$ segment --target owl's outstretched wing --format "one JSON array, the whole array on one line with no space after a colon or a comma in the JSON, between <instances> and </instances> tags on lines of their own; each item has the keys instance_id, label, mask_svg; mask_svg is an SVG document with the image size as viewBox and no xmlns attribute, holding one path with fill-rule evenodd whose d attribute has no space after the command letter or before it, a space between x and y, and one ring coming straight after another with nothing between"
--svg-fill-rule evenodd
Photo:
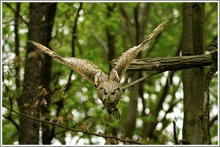
<instances>
[{"instance_id":1,"label":"owl's outstretched wing","mask_svg":"<svg viewBox=\"0 0 220 147\"><path fill-rule=\"evenodd\" d=\"M40 49L43 52L47 54L60 63L67 66L84 77L89 81L97 86L98 83L97 82L101 80L107 80L108 78L108 76L100 69L95 65L89 61L84 59L76 58L66 58L62 57L53 51L46 47L34 41L28 41L30 42Z\"/></svg>"},{"instance_id":2,"label":"owl's outstretched wing","mask_svg":"<svg viewBox=\"0 0 220 147\"><path fill-rule=\"evenodd\" d=\"M171 18L168 18L154 29L150 35L141 43L137 46L135 46L129 49L123 53L122 54L119 58L116 64L112 70L110 74L110 77L114 77L113 75L114 73L114 76L116 71L117 73L120 81L126 71L131 62L137 55L140 51L144 49L148 45L152 38L159 34L164 28L167 24L170 19Z\"/></svg>"}]
</instances>

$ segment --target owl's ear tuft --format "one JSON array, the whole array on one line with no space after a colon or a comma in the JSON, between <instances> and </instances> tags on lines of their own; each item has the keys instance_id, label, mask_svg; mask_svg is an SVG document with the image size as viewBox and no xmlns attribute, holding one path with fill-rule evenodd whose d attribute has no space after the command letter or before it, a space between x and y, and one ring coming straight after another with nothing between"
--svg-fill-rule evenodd
<instances>
[{"instance_id":1,"label":"owl's ear tuft","mask_svg":"<svg viewBox=\"0 0 220 147\"><path fill-rule=\"evenodd\" d=\"M110 73L109 79L114 81L118 83L120 82L120 79L118 73L115 69L112 69L112 71Z\"/></svg>"},{"instance_id":2,"label":"owl's ear tuft","mask_svg":"<svg viewBox=\"0 0 220 147\"><path fill-rule=\"evenodd\" d=\"M102 77L100 72L99 71L96 75L95 73L94 81L95 87L99 87L97 86L99 85L101 81L101 77Z\"/></svg>"}]
</instances>

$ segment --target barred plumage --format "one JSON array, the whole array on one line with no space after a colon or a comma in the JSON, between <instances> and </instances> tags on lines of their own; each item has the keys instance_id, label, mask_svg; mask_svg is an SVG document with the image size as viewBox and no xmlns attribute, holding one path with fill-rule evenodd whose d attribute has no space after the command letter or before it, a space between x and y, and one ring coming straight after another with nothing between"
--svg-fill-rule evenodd
<instances>
[{"instance_id":1,"label":"barred plumage","mask_svg":"<svg viewBox=\"0 0 220 147\"><path fill-rule=\"evenodd\" d=\"M67 66L84 77L89 81L94 84L97 90L98 96L107 110L109 115L109 121L111 122L115 121L114 120L113 116L116 116L117 119L120 119L120 112L117 107L117 105L119 102L121 98L122 93L120 85L120 81L122 77L126 71L131 62L137 55L142 49L146 48L147 44L151 41L151 39L161 32L166 25L170 19L168 19L163 22L156 28L152 31L152 33L140 44L131 48L126 51L120 56L118 61L116 65L112 70L109 75L106 74L100 69L95 65L89 61L85 59L75 58L64 58L60 56L56 53L48 48L34 41L28 41L30 42L36 46L43 52L49 55L53 58L60 63L65 65Z\"/></svg>"}]
</instances>

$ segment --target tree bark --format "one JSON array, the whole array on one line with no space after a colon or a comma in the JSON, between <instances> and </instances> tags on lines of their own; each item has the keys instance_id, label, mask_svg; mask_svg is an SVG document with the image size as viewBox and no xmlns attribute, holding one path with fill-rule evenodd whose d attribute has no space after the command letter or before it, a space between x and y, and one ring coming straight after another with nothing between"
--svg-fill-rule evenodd
<instances>
[{"instance_id":1,"label":"tree bark","mask_svg":"<svg viewBox=\"0 0 220 147\"><path fill-rule=\"evenodd\" d=\"M190 144L203 144L203 137L202 122L201 118L202 114L203 94L202 93L202 82L204 77L204 73L203 66L199 68L187 69L182 71L184 98L184 110L183 133L183 139L187 141ZM182 52L183 55L194 55L203 54L204 47L203 38L203 15L204 3L194 3L196 4L188 3L183 3L183 29Z\"/></svg>"},{"instance_id":2,"label":"tree bark","mask_svg":"<svg viewBox=\"0 0 220 147\"><path fill-rule=\"evenodd\" d=\"M48 112L46 107L41 103L43 99L47 101L47 107L50 101L49 95L45 93L44 89L49 92L49 84L51 80L51 58L36 50L33 45L27 43L27 49L25 61L25 70L23 88L22 94L18 101L20 112L34 117L39 119L41 114L40 114L42 109L43 114ZM48 46L51 39L51 35L53 22L56 8L56 4L50 3L30 3L29 11L30 19L28 27L28 40L33 40L42 44ZM39 144L39 131L40 123L22 116L20 116L20 125L19 140L19 144ZM48 139L51 140L51 135L49 130L49 126L42 125L43 143L49 143Z\"/></svg>"},{"instance_id":3,"label":"tree bark","mask_svg":"<svg viewBox=\"0 0 220 147\"><path fill-rule=\"evenodd\" d=\"M107 44L108 48L108 61L110 61L115 58L115 36L116 35L112 34L112 30L111 28L107 26L106 29ZM116 6L115 4L111 5L108 4L107 6L107 10L108 10L106 14L107 19L109 20L111 16L111 13L114 13L115 6Z\"/></svg>"},{"instance_id":4,"label":"tree bark","mask_svg":"<svg viewBox=\"0 0 220 147\"><path fill-rule=\"evenodd\" d=\"M191 68L203 66L210 66L212 65L212 61L211 54L206 54L202 55L185 56L177 57L159 57L155 58L135 59L132 61L128 68L128 70L142 70L146 71L159 70L164 71L175 70L179 70L189 68ZM115 66L118 60L116 59L114 59L111 63L112 66Z\"/></svg>"}]
</instances>

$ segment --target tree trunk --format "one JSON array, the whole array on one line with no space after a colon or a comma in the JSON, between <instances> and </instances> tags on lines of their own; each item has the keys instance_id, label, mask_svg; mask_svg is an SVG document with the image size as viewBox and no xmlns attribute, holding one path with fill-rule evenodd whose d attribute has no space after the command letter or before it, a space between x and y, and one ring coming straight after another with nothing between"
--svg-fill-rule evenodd
<instances>
[{"instance_id":1,"label":"tree trunk","mask_svg":"<svg viewBox=\"0 0 220 147\"><path fill-rule=\"evenodd\" d=\"M44 98L49 105L49 95L45 95L44 96L43 88L49 92L49 84L51 80L51 58L45 55L34 48L34 46L28 43L27 45L27 49L25 63L25 70L23 87L23 91L21 96L19 100L18 99L19 104L20 112L31 116L39 119L41 110L45 113L48 109L43 105L41 103ZM53 22L56 8L56 4L48 3L30 3L29 12L30 10L30 19L28 29L28 40L33 40L42 44L48 46L51 39L51 35ZM39 131L40 123L22 116L20 116L20 125L19 140L19 144L39 144ZM49 128L42 124L43 142L49 143L49 141L44 141L48 139L51 141Z\"/></svg>"},{"instance_id":2,"label":"tree trunk","mask_svg":"<svg viewBox=\"0 0 220 147\"><path fill-rule=\"evenodd\" d=\"M202 144L203 142L202 118L201 120L202 113L203 96L202 91L202 82L204 77L204 73L203 66L199 68L187 69L182 71L183 80L184 100L184 111L183 134L183 139L187 141L190 144ZM194 3L196 4L188 3L183 3L183 32L182 51L182 55L194 55L203 54L204 43L203 42L203 17L204 3Z\"/></svg>"},{"instance_id":3,"label":"tree trunk","mask_svg":"<svg viewBox=\"0 0 220 147\"><path fill-rule=\"evenodd\" d=\"M130 94L129 96L130 98L127 110L126 119L124 127L125 132L125 136L129 138L132 138L134 130L135 130L136 126L136 121L138 113L137 106L137 99L143 96L143 84L141 81L134 86L132 90L130 90ZM134 41L137 45L138 44L142 41L145 36L145 31L147 27L147 21L150 8L150 4L148 3L144 3L142 4L138 4L134 9L135 27L136 36ZM135 72L137 73L132 73L131 80L132 81L134 81L142 77L142 73L139 71ZM141 58L141 54L140 52L137 56L137 58Z\"/></svg>"},{"instance_id":4,"label":"tree trunk","mask_svg":"<svg viewBox=\"0 0 220 147\"><path fill-rule=\"evenodd\" d=\"M112 34L112 29L110 27L106 27L106 35L107 39L108 53L108 61L112 61L115 57L115 36L116 35ZM107 8L108 10L106 14L107 19L110 19L112 13L114 13L114 10L116 5L114 4L112 5L107 5Z\"/></svg>"}]
</instances>

